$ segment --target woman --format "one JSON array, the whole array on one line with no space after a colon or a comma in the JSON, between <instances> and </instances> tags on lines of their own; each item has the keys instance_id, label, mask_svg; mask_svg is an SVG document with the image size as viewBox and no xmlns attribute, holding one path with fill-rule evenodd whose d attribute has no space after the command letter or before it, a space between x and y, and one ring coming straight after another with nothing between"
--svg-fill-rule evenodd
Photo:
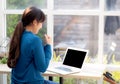
<instances>
[{"instance_id":1,"label":"woman","mask_svg":"<svg viewBox=\"0 0 120 84\"><path fill-rule=\"evenodd\" d=\"M11 77L11 84L57 84L51 81L44 80L44 79L41 74L41 73L45 72L49 64L49 62L51 58L51 38L47 35L45 35L45 42L46 44L44 46L42 40L37 36L36 35L38 32L42 27L42 23L44 22L45 18L45 16L43 12L39 9L35 7L28 7L30 8L26 8L22 16L22 18L20 22L17 25L12 38L11 41L9 50L9 54L7 62L8 67L12 68Z\"/></svg>"}]
</instances>

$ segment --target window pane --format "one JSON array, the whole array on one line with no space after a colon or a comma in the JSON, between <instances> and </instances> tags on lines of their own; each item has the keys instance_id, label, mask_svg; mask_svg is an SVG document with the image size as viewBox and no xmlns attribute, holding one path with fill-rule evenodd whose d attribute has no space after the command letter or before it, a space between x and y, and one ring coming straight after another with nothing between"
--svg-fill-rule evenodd
<instances>
[{"instance_id":1,"label":"window pane","mask_svg":"<svg viewBox=\"0 0 120 84\"><path fill-rule=\"evenodd\" d=\"M119 3L120 5L120 0L106 0L106 10L110 11L111 10L115 10L113 11L117 10L120 10L120 6Z\"/></svg>"},{"instance_id":2,"label":"window pane","mask_svg":"<svg viewBox=\"0 0 120 84\"><path fill-rule=\"evenodd\" d=\"M7 37L11 37L13 33L17 23L18 23L19 20L20 22L21 15L15 14L8 14L7 17ZM44 21L43 28L39 31L38 35L42 38L43 38L43 33L44 35L47 31L46 21L45 23Z\"/></svg>"},{"instance_id":3,"label":"window pane","mask_svg":"<svg viewBox=\"0 0 120 84\"><path fill-rule=\"evenodd\" d=\"M6 0L7 6L6 4L7 7L5 8L10 9L24 9L29 6L35 6L41 8L47 8L47 0Z\"/></svg>"},{"instance_id":4,"label":"window pane","mask_svg":"<svg viewBox=\"0 0 120 84\"><path fill-rule=\"evenodd\" d=\"M120 17L118 16L107 16L105 17L105 21L104 36L104 53L105 63L111 64L110 63L114 64L118 64L118 61L120 65L120 55L119 57L120 53Z\"/></svg>"},{"instance_id":5,"label":"window pane","mask_svg":"<svg viewBox=\"0 0 120 84\"><path fill-rule=\"evenodd\" d=\"M54 8L57 9L79 9L77 10L82 9L98 9L99 7L99 0L63 0L65 1L61 0L54 0Z\"/></svg>"},{"instance_id":6,"label":"window pane","mask_svg":"<svg viewBox=\"0 0 120 84\"><path fill-rule=\"evenodd\" d=\"M96 16L54 16L54 47L55 49L60 48L74 47L88 49L89 51L89 56L93 58L94 56L95 58L97 53L98 47L98 23L99 25L98 21L98 17Z\"/></svg>"},{"instance_id":7,"label":"window pane","mask_svg":"<svg viewBox=\"0 0 120 84\"><path fill-rule=\"evenodd\" d=\"M6 27L7 25L7 36L10 37L11 37L15 28L17 23L18 23L19 20L20 22L21 15L15 14L8 14L7 16L6 14L7 23Z\"/></svg>"}]
</instances>

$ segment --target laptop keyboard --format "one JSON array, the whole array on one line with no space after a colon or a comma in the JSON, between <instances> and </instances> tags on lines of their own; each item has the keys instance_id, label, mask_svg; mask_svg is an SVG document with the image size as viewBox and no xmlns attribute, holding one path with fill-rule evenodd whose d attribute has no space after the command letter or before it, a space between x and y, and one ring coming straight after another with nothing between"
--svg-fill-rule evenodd
<instances>
[{"instance_id":1,"label":"laptop keyboard","mask_svg":"<svg viewBox=\"0 0 120 84\"><path fill-rule=\"evenodd\" d=\"M56 67L56 69L58 69L69 72L72 72L72 70L68 68L62 67Z\"/></svg>"}]
</instances>

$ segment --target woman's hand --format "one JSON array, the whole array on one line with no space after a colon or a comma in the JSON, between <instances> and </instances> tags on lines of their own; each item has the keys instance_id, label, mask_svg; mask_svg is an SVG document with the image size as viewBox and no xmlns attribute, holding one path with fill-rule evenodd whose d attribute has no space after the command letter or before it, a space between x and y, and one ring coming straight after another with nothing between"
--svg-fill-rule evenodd
<instances>
[{"instance_id":1,"label":"woman's hand","mask_svg":"<svg viewBox=\"0 0 120 84\"><path fill-rule=\"evenodd\" d=\"M51 44L52 42L51 37L45 34L44 36L45 44Z\"/></svg>"}]
</instances>

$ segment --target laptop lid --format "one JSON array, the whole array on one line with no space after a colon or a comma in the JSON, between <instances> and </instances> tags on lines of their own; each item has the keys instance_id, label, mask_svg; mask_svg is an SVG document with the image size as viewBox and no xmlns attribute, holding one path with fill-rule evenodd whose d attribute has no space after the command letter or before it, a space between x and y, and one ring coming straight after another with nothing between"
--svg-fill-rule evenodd
<instances>
[{"instance_id":1,"label":"laptop lid","mask_svg":"<svg viewBox=\"0 0 120 84\"><path fill-rule=\"evenodd\" d=\"M81 68L84 62L86 55L87 57L88 51L88 50L76 48L68 47L66 50L63 62L63 65L71 66L72 67Z\"/></svg>"}]
</instances>

